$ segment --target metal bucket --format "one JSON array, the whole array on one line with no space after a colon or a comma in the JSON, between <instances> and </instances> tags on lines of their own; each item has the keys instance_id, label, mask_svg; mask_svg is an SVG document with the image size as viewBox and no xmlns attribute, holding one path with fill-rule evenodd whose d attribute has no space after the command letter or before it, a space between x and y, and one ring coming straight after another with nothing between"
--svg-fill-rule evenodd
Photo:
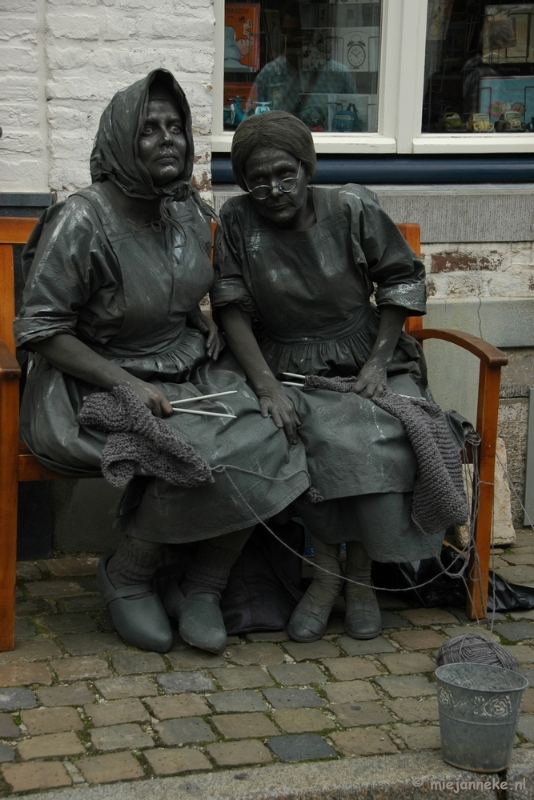
<instances>
[{"instance_id":1,"label":"metal bucket","mask_svg":"<svg viewBox=\"0 0 534 800\"><path fill-rule=\"evenodd\" d=\"M518 673L500 667L473 663L445 664L436 669L442 756L445 761L456 767L478 772L499 772L509 766L523 696L528 683L527 679Z\"/></svg>"}]
</instances>

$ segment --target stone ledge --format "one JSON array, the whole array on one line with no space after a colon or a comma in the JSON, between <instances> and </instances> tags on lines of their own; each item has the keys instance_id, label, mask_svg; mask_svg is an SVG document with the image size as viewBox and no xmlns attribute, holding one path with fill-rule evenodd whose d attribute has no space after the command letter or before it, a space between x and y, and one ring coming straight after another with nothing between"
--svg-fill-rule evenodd
<instances>
[{"instance_id":1,"label":"stone ledge","mask_svg":"<svg viewBox=\"0 0 534 800\"><path fill-rule=\"evenodd\" d=\"M428 185L367 185L377 195L384 210L397 222L420 222L423 243L510 242L531 241L533 237L534 193L534 184L516 184ZM243 193L235 184L220 184L213 187L216 212L229 197Z\"/></svg>"},{"instance_id":2,"label":"stone ledge","mask_svg":"<svg viewBox=\"0 0 534 800\"><path fill-rule=\"evenodd\" d=\"M356 796L370 800L421 800L428 798L456 796L452 788L437 788L431 781L447 782L503 779L502 775L487 776L455 769L445 763L437 752L368 757L347 758L341 761L325 763L312 762L296 765L273 765L251 769L243 768L204 775L194 775L116 784L91 788L81 787L31 795L33 800L138 800L145 800L148 786L152 800L189 800L193 797L205 800L324 800L353 800ZM534 800L534 750L514 751L512 766L508 771L508 800ZM495 789L466 789L470 800L495 800ZM524 783L526 788L514 789L515 781Z\"/></svg>"}]
</instances>

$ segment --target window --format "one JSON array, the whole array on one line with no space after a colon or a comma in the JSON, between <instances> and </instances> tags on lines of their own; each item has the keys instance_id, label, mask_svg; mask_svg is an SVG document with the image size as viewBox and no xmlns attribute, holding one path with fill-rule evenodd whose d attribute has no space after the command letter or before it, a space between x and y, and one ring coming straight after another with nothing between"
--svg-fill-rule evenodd
<instances>
[{"instance_id":1,"label":"window","mask_svg":"<svg viewBox=\"0 0 534 800\"><path fill-rule=\"evenodd\" d=\"M424 132L444 132L452 134L467 132L491 132L496 131L520 134L534 130L534 4L481 2L474 0L429 0L425 61L425 90L423 103L422 128Z\"/></svg>"},{"instance_id":2,"label":"window","mask_svg":"<svg viewBox=\"0 0 534 800\"><path fill-rule=\"evenodd\" d=\"M282 109L298 116L316 133L331 132L352 133L377 131L378 82L380 33L381 0L369 0L343 3L313 2L304 4L295 1L263 0L257 3L235 4L227 0L225 8L224 81L223 125L225 130L234 130L247 113L259 113L272 109Z\"/></svg>"},{"instance_id":3,"label":"window","mask_svg":"<svg viewBox=\"0 0 534 800\"><path fill-rule=\"evenodd\" d=\"M216 24L216 61L214 75L213 152L229 152L233 131L246 116L280 107L300 117L312 130L318 153L350 154L531 152L534 146L534 4L472 0L280 0L234 3L229 0L215 0Z\"/></svg>"}]
</instances>

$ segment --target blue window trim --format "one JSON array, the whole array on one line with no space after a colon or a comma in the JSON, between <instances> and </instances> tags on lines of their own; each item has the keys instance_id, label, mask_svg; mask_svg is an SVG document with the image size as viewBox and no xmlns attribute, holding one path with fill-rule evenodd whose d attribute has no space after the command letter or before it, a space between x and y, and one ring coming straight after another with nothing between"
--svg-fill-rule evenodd
<instances>
[{"instance_id":1,"label":"blue window trim","mask_svg":"<svg viewBox=\"0 0 534 800\"><path fill-rule=\"evenodd\" d=\"M351 182L365 184L427 184L534 183L534 156L497 155L493 156L444 156L318 157L316 172L313 178L314 183L346 183ZM212 160L212 179L214 184L223 183L235 183L229 156L214 154Z\"/></svg>"}]
</instances>

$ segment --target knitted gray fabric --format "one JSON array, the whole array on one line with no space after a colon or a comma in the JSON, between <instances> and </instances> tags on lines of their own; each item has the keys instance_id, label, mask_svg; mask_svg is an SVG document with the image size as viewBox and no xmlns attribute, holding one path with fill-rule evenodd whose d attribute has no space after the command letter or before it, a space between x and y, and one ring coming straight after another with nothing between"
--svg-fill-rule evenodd
<instances>
[{"instance_id":1,"label":"knitted gray fabric","mask_svg":"<svg viewBox=\"0 0 534 800\"><path fill-rule=\"evenodd\" d=\"M422 398L401 396L388 389L381 397L372 398L375 404L402 422L416 457L418 467L414 485L412 519L420 530L430 536L445 531L450 524L464 524L469 516L469 507L463 484L462 469L460 454L453 440L444 414L436 403ZM328 389L340 392L349 392L357 377L339 378L326 378L319 376L305 376L304 389Z\"/></svg>"},{"instance_id":2,"label":"knitted gray fabric","mask_svg":"<svg viewBox=\"0 0 534 800\"><path fill-rule=\"evenodd\" d=\"M125 486L134 475L135 466L140 465L147 474L161 478L173 485L192 488L214 481L209 465L190 445L182 440L174 429L162 419L156 418L130 387L116 386L109 392L91 394L85 401L78 417L79 423L110 433L102 453L101 466L104 477L114 486Z\"/></svg>"},{"instance_id":3,"label":"knitted gray fabric","mask_svg":"<svg viewBox=\"0 0 534 800\"><path fill-rule=\"evenodd\" d=\"M344 378L340 377L327 378L322 376L314 375L306 375L304 379L304 390L319 389L325 389L343 393L349 393L357 379L356 377L352 376Z\"/></svg>"},{"instance_id":4,"label":"knitted gray fabric","mask_svg":"<svg viewBox=\"0 0 534 800\"><path fill-rule=\"evenodd\" d=\"M437 403L421 398L405 398L388 389L381 397L373 398L374 403L400 420L404 426L415 454L418 466L414 489L412 515L413 520L422 531L431 535L445 530L450 524L464 524L469 516L469 507L463 484L462 468L460 454L452 438L445 416Z\"/></svg>"}]
</instances>

